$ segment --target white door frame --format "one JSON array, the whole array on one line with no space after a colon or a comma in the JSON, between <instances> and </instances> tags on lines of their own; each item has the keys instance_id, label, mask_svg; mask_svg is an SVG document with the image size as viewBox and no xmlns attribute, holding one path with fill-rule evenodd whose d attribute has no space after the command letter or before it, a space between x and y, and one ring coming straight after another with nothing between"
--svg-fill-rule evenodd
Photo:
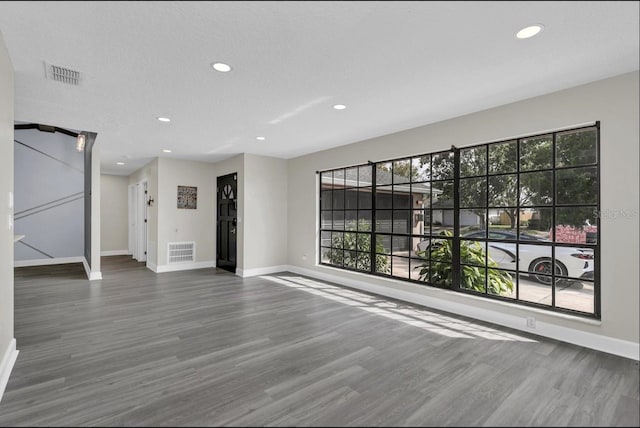
<instances>
[{"instance_id":1,"label":"white door frame","mask_svg":"<svg viewBox=\"0 0 640 428\"><path fill-rule=\"evenodd\" d=\"M137 200L136 189L136 184L130 184L128 187L128 253L135 259L137 258L136 237L136 204Z\"/></svg>"},{"instance_id":2,"label":"white door frame","mask_svg":"<svg viewBox=\"0 0 640 428\"><path fill-rule=\"evenodd\" d=\"M137 228L137 260L143 262L147 260L147 238L148 240L147 219L148 183L146 179L137 184L137 213L136 218Z\"/></svg>"},{"instance_id":3,"label":"white door frame","mask_svg":"<svg viewBox=\"0 0 640 428\"><path fill-rule=\"evenodd\" d=\"M129 251L134 259L140 262L147 262L148 240L148 191L148 181L145 179L137 183L129 185L129 207L128 211L129 217Z\"/></svg>"}]
</instances>

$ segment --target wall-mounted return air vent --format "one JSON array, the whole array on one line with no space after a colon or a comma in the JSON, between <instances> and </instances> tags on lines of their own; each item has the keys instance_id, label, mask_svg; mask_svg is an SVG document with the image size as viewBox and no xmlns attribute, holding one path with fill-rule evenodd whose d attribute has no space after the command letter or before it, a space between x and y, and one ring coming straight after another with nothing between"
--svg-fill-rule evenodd
<instances>
[{"instance_id":1,"label":"wall-mounted return air vent","mask_svg":"<svg viewBox=\"0 0 640 428\"><path fill-rule=\"evenodd\" d=\"M47 77L52 80L72 85L79 85L80 81L80 72L63 67L46 63L45 64Z\"/></svg>"},{"instance_id":2,"label":"wall-mounted return air vent","mask_svg":"<svg viewBox=\"0 0 640 428\"><path fill-rule=\"evenodd\" d=\"M195 242L169 242L168 245L168 254L167 258L168 264L172 264L188 262L195 262Z\"/></svg>"}]
</instances>

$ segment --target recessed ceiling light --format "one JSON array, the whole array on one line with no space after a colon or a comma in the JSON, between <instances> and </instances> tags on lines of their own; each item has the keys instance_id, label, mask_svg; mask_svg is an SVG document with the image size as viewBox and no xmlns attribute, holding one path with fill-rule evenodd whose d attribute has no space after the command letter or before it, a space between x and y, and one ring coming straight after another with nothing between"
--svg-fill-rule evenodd
<instances>
[{"instance_id":1,"label":"recessed ceiling light","mask_svg":"<svg viewBox=\"0 0 640 428\"><path fill-rule=\"evenodd\" d=\"M211 65L216 71L223 72L228 72L231 70L231 66L227 64L217 62L219 63L214 63Z\"/></svg>"},{"instance_id":2,"label":"recessed ceiling light","mask_svg":"<svg viewBox=\"0 0 640 428\"><path fill-rule=\"evenodd\" d=\"M163 149L162 151L165 153L170 153L173 151L169 149Z\"/></svg>"},{"instance_id":3,"label":"recessed ceiling light","mask_svg":"<svg viewBox=\"0 0 640 428\"><path fill-rule=\"evenodd\" d=\"M265 137L263 136L258 136L257 135L256 140L260 140L261 141L265 140Z\"/></svg>"},{"instance_id":4,"label":"recessed ceiling light","mask_svg":"<svg viewBox=\"0 0 640 428\"><path fill-rule=\"evenodd\" d=\"M118 162L115 164L120 165L124 165L126 164L122 162Z\"/></svg>"},{"instance_id":5,"label":"recessed ceiling light","mask_svg":"<svg viewBox=\"0 0 640 428\"><path fill-rule=\"evenodd\" d=\"M170 122L171 120L170 118L162 117L158 117L157 120L163 122Z\"/></svg>"},{"instance_id":6,"label":"recessed ceiling light","mask_svg":"<svg viewBox=\"0 0 640 428\"><path fill-rule=\"evenodd\" d=\"M541 32L544 27L540 24L534 24L536 25L529 26L522 29L516 33L516 38L521 39L526 39L534 36Z\"/></svg>"},{"instance_id":7,"label":"recessed ceiling light","mask_svg":"<svg viewBox=\"0 0 640 428\"><path fill-rule=\"evenodd\" d=\"M332 107L337 110L342 110L346 109L346 106L342 104L337 104Z\"/></svg>"}]
</instances>

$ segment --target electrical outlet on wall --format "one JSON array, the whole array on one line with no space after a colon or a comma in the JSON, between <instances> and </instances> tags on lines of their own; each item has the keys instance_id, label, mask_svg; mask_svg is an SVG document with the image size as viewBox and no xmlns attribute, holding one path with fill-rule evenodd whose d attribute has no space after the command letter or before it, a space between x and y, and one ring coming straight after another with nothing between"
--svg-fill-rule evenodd
<instances>
[{"instance_id":1,"label":"electrical outlet on wall","mask_svg":"<svg viewBox=\"0 0 640 428\"><path fill-rule=\"evenodd\" d=\"M535 317L527 317L526 322L527 327L533 329L537 328L536 327L536 321Z\"/></svg>"}]
</instances>

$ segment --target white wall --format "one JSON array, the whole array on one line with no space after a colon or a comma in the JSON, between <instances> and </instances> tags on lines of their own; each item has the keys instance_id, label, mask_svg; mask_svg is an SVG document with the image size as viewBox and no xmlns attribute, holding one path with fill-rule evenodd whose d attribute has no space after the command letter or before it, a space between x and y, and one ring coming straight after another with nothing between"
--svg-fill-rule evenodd
<instances>
[{"instance_id":1,"label":"white wall","mask_svg":"<svg viewBox=\"0 0 640 428\"><path fill-rule=\"evenodd\" d=\"M233 173L237 173L237 249L237 261L236 265L238 272L244 269L245 233L245 160L245 155L241 154L226 160L213 164L214 176L214 191L217 184L217 177L223 176ZM214 226L214 244L216 237L215 232L217 230ZM214 203L218 202L214 198Z\"/></svg>"},{"instance_id":2,"label":"white wall","mask_svg":"<svg viewBox=\"0 0 640 428\"><path fill-rule=\"evenodd\" d=\"M288 246L289 264L304 271L319 275L326 274L349 281L365 281L388 294L400 291L423 296L426 301L445 302L485 311L490 314L507 314L519 319L534 315L538 322L559 328L569 328L576 336L585 333L584 337L604 337L635 344L636 353L639 340L639 275L638 271L639 243L638 207L639 203L639 135L638 128L639 106L639 73L635 72L445 121L293 159L289 163L288 211L289 215ZM601 207L604 213L601 223L601 302L602 318L599 322L517 306L407 283L317 266L317 194L316 171L330 168L448 149L453 145L460 147L485 142L497 141L590 122L601 120Z\"/></svg>"},{"instance_id":3,"label":"white wall","mask_svg":"<svg viewBox=\"0 0 640 428\"><path fill-rule=\"evenodd\" d=\"M9 195L13 190L13 162L14 152L13 148L14 124L14 72L1 32L0 34L0 255L0 396L1 400L12 367L16 357L14 333L14 314L13 237L14 233L8 223L13 217L13 210L9 205Z\"/></svg>"},{"instance_id":4,"label":"white wall","mask_svg":"<svg viewBox=\"0 0 640 428\"><path fill-rule=\"evenodd\" d=\"M50 263L50 258L58 258L83 257L85 244L84 237L84 153L76 151L76 138L58 132L54 133L42 132L36 129L15 130L14 156L15 232L26 237L15 246L14 261L43 260Z\"/></svg>"},{"instance_id":5,"label":"white wall","mask_svg":"<svg viewBox=\"0 0 640 428\"><path fill-rule=\"evenodd\" d=\"M208 263L211 267L215 262L215 179L213 165L209 163L159 158L158 163L158 191L156 199L156 205L158 212L158 247L157 264L160 270L167 264L167 246L169 242L175 242L196 241L196 262L203 266ZM197 187L197 209L177 209L177 189L178 185Z\"/></svg>"},{"instance_id":6,"label":"white wall","mask_svg":"<svg viewBox=\"0 0 640 428\"><path fill-rule=\"evenodd\" d=\"M128 252L128 187L129 181L128 177L102 174L100 187L101 209L100 223L101 239L101 253L110 252Z\"/></svg>"},{"instance_id":7,"label":"white wall","mask_svg":"<svg viewBox=\"0 0 640 428\"><path fill-rule=\"evenodd\" d=\"M242 275L258 274L270 269L284 267L287 262L287 160L270 157L244 154L214 164L165 158L158 158L128 177L128 184L133 184L145 179L149 180L149 196L155 199L155 203L149 210L149 246L156 247L149 250L149 267L158 272L175 269L167 266L167 243L172 242L196 241L196 265L185 268L213 266L216 259L216 191L217 177L237 172L238 225L237 230L237 272ZM177 185L194 186L198 188L196 210L177 209Z\"/></svg>"},{"instance_id":8,"label":"white wall","mask_svg":"<svg viewBox=\"0 0 640 428\"><path fill-rule=\"evenodd\" d=\"M270 157L244 154L244 236L246 236L243 254L243 268L246 274L258 269L282 266L287 264L287 161L282 159Z\"/></svg>"},{"instance_id":9,"label":"white wall","mask_svg":"<svg viewBox=\"0 0 640 428\"><path fill-rule=\"evenodd\" d=\"M216 259L216 191L217 177L237 172L238 223L237 232L237 272L245 276L261 273L285 266L287 262L287 160L270 157L244 154L214 164L165 158L159 158L128 177L128 184L133 184L145 179L149 180L149 196L155 199L155 203L149 210L149 245L156 247L149 251L149 267L158 272L173 270L174 266L167 266L167 243L172 242L196 241L196 264L184 268L213 266ZM197 210L177 209L177 185L197 187ZM122 199L127 198L123 190Z\"/></svg>"},{"instance_id":10,"label":"white wall","mask_svg":"<svg viewBox=\"0 0 640 428\"><path fill-rule=\"evenodd\" d=\"M101 243L101 214L100 187L101 189L100 158L101 146L97 139L91 153L91 194L90 198L91 210L91 222L90 226L91 240L91 260L87 260L89 266L85 263L85 269L90 280L97 280L102 279L101 268L101 257L100 253Z\"/></svg>"}]
</instances>

